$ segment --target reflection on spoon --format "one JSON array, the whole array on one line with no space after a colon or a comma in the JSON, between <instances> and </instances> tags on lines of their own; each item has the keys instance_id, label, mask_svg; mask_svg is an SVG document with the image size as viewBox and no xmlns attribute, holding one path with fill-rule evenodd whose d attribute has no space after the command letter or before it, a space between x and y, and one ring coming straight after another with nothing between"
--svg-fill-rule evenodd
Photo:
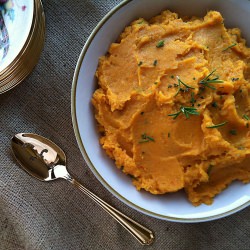
<instances>
[{"instance_id":1,"label":"reflection on spoon","mask_svg":"<svg viewBox=\"0 0 250 250\"><path fill-rule=\"evenodd\" d=\"M84 193L91 198L115 219L137 239L141 244L148 245L153 242L154 238L152 231L146 228L120 212L107 203L102 200L90 191L84 187L75 179L69 174L66 168L66 157L62 149L55 144L49 140L41 136L34 134L29 134L19 133L13 137L11 143L13 152L18 162L20 163L21 167L31 175L42 181L49 181L61 178L65 179L81 190Z\"/></svg>"}]
</instances>

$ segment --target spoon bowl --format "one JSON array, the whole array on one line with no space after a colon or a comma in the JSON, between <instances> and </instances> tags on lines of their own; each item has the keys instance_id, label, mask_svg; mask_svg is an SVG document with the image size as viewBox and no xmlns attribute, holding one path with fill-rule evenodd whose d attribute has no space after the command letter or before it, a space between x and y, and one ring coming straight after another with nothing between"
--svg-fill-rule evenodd
<instances>
[{"instance_id":1,"label":"spoon bowl","mask_svg":"<svg viewBox=\"0 0 250 250\"><path fill-rule=\"evenodd\" d=\"M54 143L46 138L35 134L27 133L19 133L12 138L11 144L13 152L17 160L23 169L31 175L36 178L42 181L48 181L60 178L53 175L54 166L59 165L66 165L66 156L62 149Z\"/></svg>"},{"instance_id":2,"label":"spoon bowl","mask_svg":"<svg viewBox=\"0 0 250 250\"><path fill-rule=\"evenodd\" d=\"M99 205L115 219L137 239L142 245L148 245L153 242L154 238L152 231L146 228L122 213L101 199L83 186L74 178L69 174L66 168L66 156L61 148L51 141L39 135L28 133L19 133L14 136L11 141L12 150L17 160L20 164L22 168L32 176L42 181L48 181L55 180L59 178L62 178L68 181L97 203Z\"/></svg>"}]
</instances>

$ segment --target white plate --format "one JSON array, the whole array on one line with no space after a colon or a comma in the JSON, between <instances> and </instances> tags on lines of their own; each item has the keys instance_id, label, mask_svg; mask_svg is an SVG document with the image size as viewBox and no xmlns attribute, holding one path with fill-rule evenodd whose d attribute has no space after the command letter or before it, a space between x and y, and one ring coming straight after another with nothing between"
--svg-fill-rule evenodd
<instances>
[{"instance_id":1,"label":"white plate","mask_svg":"<svg viewBox=\"0 0 250 250\"><path fill-rule=\"evenodd\" d=\"M15 59L22 49L28 37L31 27L33 18L34 8L34 0L9 0L4 6L0 5L1 10L0 17L0 24L3 19L4 21L4 27L0 25L0 72L10 65L13 60Z\"/></svg>"},{"instance_id":2,"label":"white plate","mask_svg":"<svg viewBox=\"0 0 250 250\"><path fill-rule=\"evenodd\" d=\"M74 129L78 144L85 160L90 168L102 184L113 194L122 201L137 210L151 216L162 219L179 222L196 222L207 221L220 218L236 212L250 205L250 184L245 185L239 182L234 182L224 191L216 197L213 204L209 206L203 204L197 207L192 206L188 201L184 192L180 192L172 194L154 196L146 192L138 192L132 184L130 178L126 176L119 170L115 166L114 162L106 156L99 144L99 136L96 127L91 100L92 95L97 86L96 79L94 75L98 64L98 58L106 53L111 43L115 41L126 26L133 20L142 17L147 19L156 15L165 9L169 9L178 13L191 16L192 15L202 16L206 14L207 10L219 10L225 18L225 25L228 27L239 27L242 31L245 38L250 42L250 32L249 28L250 18L250 2L247 0L157 0L134 0L123 2L109 13L104 18L95 29L86 43L82 51L77 64L73 81L72 90L72 116Z\"/></svg>"}]
</instances>

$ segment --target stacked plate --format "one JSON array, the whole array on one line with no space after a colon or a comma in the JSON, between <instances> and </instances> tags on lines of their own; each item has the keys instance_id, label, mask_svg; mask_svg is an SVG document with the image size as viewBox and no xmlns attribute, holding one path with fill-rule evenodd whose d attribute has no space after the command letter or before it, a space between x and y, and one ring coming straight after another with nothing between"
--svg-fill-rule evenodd
<instances>
[{"instance_id":1,"label":"stacked plate","mask_svg":"<svg viewBox=\"0 0 250 250\"><path fill-rule=\"evenodd\" d=\"M41 0L0 0L0 94L9 90L24 80L32 70L37 63L44 45L45 35L45 18Z\"/></svg>"}]
</instances>

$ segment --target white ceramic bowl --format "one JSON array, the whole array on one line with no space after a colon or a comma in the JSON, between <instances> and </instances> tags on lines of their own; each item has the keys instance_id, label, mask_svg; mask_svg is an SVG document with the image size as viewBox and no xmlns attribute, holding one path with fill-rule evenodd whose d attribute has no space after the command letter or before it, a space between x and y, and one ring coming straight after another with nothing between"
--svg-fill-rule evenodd
<instances>
[{"instance_id":1,"label":"white ceramic bowl","mask_svg":"<svg viewBox=\"0 0 250 250\"><path fill-rule=\"evenodd\" d=\"M187 199L183 191L173 194L155 196L145 192L138 192L131 182L131 178L127 177L119 170L115 166L114 162L106 156L99 144L99 138L93 113L93 108L91 104L91 98L94 91L97 87L97 82L95 77L95 73L98 63L98 58L106 53L111 43L115 41L123 30L131 21L141 17L148 19L160 13L162 10L169 9L183 15L194 16L204 16L208 10L217 10L221 12L225 19L225 23L226 27L239 27L242 31L245 38L250 42L250 32L249 28L250 18L250 2L246 0L155 0L134 0L130 1L124 1L105 16L94 30L83 48L76 67L72 88L72 117L75 134L81 151L85 160L90 168L102 184L114 195L122 201L133 208L148 215L161 219L179 222L196 222L207 221L220 218L234 213L250 205L250 184L245 185L239 182L234 182L224 191L216 197L213 204L209 206L203 204L197 207L192 206Z\"/></svg>"}]
</instances>

